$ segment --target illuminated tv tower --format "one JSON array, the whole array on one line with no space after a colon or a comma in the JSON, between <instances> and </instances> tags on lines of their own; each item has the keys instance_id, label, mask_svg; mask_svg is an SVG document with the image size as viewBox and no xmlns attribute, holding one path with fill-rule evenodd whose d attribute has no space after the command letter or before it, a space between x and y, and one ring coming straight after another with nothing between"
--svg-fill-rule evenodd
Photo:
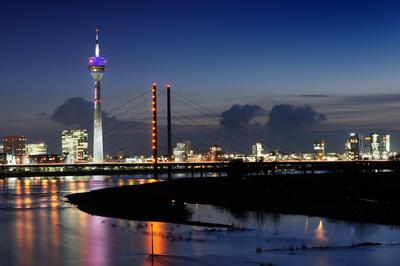
<instances>
[{"instance_id":1,"label":"illuminated tv tower","mask_svg":"<svg viewBox=\"0 0 400 266\"><path fill-rule=\"evenodd\" d=\"M94 122L93 145L93 162L98 163L103 163L103 145L102 122L101 100L100 87L100 81L103 75L107 61L106 61L105 57L100 56L99 39L99 31L100 30L96 29L96 34L95 55L90 57L88 63L88 68L95 82L94 105Z\"/></svg>"}]
</instances>

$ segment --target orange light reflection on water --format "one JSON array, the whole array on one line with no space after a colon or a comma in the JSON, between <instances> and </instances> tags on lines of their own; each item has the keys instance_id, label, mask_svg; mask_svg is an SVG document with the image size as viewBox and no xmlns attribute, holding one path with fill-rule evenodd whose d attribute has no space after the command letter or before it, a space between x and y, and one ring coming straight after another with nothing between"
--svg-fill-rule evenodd
<instances>
[{"instance_id":1,"label":"orange light reflection on water","mask_svg":"<svg viewBox=\"0 0 400 266\"><path fill-rule=\"evenodd\" d=\"M23 202L23 206L22 204L21 208L30 208L32 207L31 203L32 205L32 198L30 197L24 197Z\"/></svg>"},{"instance_id":2,"label":"orange light reflection on water","mask_svg":"<svg viewBox=\"0 0 400 266\"><path fill-rule=\"evenodd\" d=\"M41 183L41 178L39 177L35 177L33 180L33 185L36 186L40 185Z\"/></svg>"},{"instance_id":3,"label":"orange light reflection on water","mask_svg":"<svg viewBox=\"0 0 400 266\"><path fill-rule=\"evenodd\" d=\"M48 181L47 179L43 179L41 182L41 189L43 193L46 193L48 190Z\"/></svg>"},{"instance_id":4,"label":"orange light reflection on water","mask_svg":"<svg viewBox=\"0 0 400 266\"><path fill-rule=\"evenodd\" d=\"M27 254L27 256L17 256L17 265L35 265L35 255L40 249L49 247L48 264L57 265L61 261L60 254L64 242L76 243L69 248L70 255L80 254L90 265L109 265L109 252L107 244L112 236L109 231L115 229L107 227L108 223L103 223L104 218L91 216L79 211L75 212L73 216L65 216L63 212L59 210L62 194L82 192L90 190L94 184L79 179L63 180L55 179L47 178L13 179L13 184L0 178L0 184L10 183L9 188L13 187L15 191L14 207L21 210L15 210L18 212L15 224L15 246L16 254ZM153 224L153 241L155 254L166 254L169 240L164 237L167 231L167 224L160 222L147 222L146 234L144 238L144 250L151 254L151 243L152 237L150 224ZM131 185L158 182L158 179L125 179L117 179L117 185ZM60 221L70 226L70 230L80 232L79 234L65 234L60 227Z\"/></svg>"},{"instance_id":5,"label":"orange light reflection on water","mask_svg":"<svg viewBox=\"0 0 400 266\"><path fill-rule=\"evenodd\" d=\"M15 186L16 194L17 195L21 195L22 193L22 189L21 182L20 180L16 180Z\"/></svg>"},{"instance_id":6,"label":"orange light reflection on water","mask_svg":"<svg viewBox=\"0 0 400 266\"><path fill-rule=\"evenodd\" d=\"M77 192L82 192L86 191L86 185L84 181L79 181L78 183L78 187L79 191Z\"/></svg>"},{"instance_id":7,"label":"orange light reflection on water","mask_svg":"<svg viewBox=\"0 0 400 266\"><path fill-rule=\"evenodd\" d=\"M57 262L59 258L59 256L58 251L59 253L60 240L59 233L60 235L59 228L59 213L57 209L51 209L50 212L50 229L51 227L50 234L52 252L51 256L54 258L55 262Z\"/></svg>"},{"instance_id":8,"label":"orange light reflection on water","mask_svg":"<svg viewBox=\"0 0 400 266\"><path fill-rule=\"evenodd\" d=\"M16 244L17 254L22 254L17 257L17 265L32 265L35 263L30 258L28 261L29 256L24 256L24 254L33 254L33 230L32 211L18 211L17 215L16 226Z\"/></svg>"},{"instance_id":9,"label":"orange light reflection on water","mask_svg":"<svg viewBox=\"0 0 400 266\"><path fill-rule=\"evenodd\" d=\"M166 252L166 242L167 240L161 235L167 231L166 224L161 222L148 222L148 230L147 239L146 243L148 248L146 249L148 254L151 254L152 250L151 241L152 241L152 237L151 224L153 224L153 240L154 254L165 254Z\"/></svg>"},{"instance_id":10,"label":"orange light reflection on water","mask_svg":"<svg viewBox=\"0 0 400 266\"><path fill-rule=\"evenodd\" d=\"M31 181L28 179L27 179L23 181L23 186L24 194L28 194L28 196L31 192Z\"/></svg>"},{"instance_id":11,"label":"orange light reflection on water","mask_svg":"<svg viewBox=\"0 0 400 266\"><path fill-rule=\"evenodd\" d=\"M16 180L16 187L15 208L31 208L33 200L31 194L31 188L32 182L28 179L24 179L26 180Z\"/></svg>"},{"instance_id":12,"label":"orange light reflection on water","mask_svg":"<svg viewBox=\"0 0 400 266\"><path fill-rule=\"evenodd\" d=\"M325 241L327 240L326 235L326 231L325 231L322 219L319 222L319 223L316 229L315 230L315 235L317 240L321 241Z\"/></svg>"}]
</instances>

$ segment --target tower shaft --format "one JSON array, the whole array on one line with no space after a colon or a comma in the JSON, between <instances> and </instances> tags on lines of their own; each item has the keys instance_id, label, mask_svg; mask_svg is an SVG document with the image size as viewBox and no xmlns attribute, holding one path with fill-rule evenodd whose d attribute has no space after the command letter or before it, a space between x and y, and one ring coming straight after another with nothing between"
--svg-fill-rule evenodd
<instances>
[{"instance_id":1,"label":"tower shaft","mask_svg":"<svg viewBox=\"0 0 400 266\"><path fill-rule=\"evenodd\" d=\"M100 86L100 81L95 81L94 113L94 117L93 150L93 162L98 163L102 163L103 161L103 144L102 123L101 101Z\"/></svg>"},{"instance_id":2,"label":"tower shaft","mask_svg":"<svg viewBox=\"0 0 400 266\"><path fill-rule=\"evenodd\" d=\"M88 63L88 68L94 80L94 119L93 142L93 162L98 163L102 163L104 159L103 154L103 142L102 121L101 100L100 85L100 81L104 73L107 61L105 57L101 56L100 57L99 35L99 31L100 30L96 29L95 51L95 55L90 57Z\"/></svg>"}]
</instances>

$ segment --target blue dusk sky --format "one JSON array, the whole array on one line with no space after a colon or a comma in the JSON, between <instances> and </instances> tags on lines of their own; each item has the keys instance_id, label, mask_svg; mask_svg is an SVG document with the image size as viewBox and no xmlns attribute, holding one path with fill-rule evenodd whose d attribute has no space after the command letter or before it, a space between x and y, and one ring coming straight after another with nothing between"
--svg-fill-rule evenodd
<instances>
[{"instance_id":1,"label":"blue dusk sky","mask_svg":"<svg viewBox=\"0 0 400 266\"><path fill-rule=\"evenodd\" d=\"M3 1L0 11L0 47L2 63L0 67L0 135L13 134L25 134L31 142L42 140L49 141L57 137L61 129L84 122L79 119L93 114L78 115L75 123L68 123L53 114L61 105L78 103L75 109L83 112L93 97L93 82L86 66L87 58L94 53L94 34L96 26L100 28L101 53L108 58L109 63L102 82L103 108L106 112L147 90L154 81L162 87L167 83L172 84L174 91L209 109L215 119L203 117L177 100L173 106L180 114L184 113L197 123L203 124L222 134L230 134L222 119L245 117L240 126L253 129L268 148L275 148L268 140L283 141L294 150L305 151L312 149L312 138L325 137L331 151L343 151L343 140L350 131L358 131L365 134L372 131L393 134L393 147L400 147L396 133L400 128L400 1L267 1L28 1ZM140 116L139 112L121 114L117 112L109 114L117 123ZM176 120L175 124L185 133L194 136L187 128L187 124ZM293 142L278 139L284 132ZM293 127L301 128L294 138ZM135 123L146 124L145 119L139 120ZM202 139L207 146L212 140ZM127 143L125 149L132 149ZM274 125L271 121L280 121Z\"/></svg>"}]
</instances>

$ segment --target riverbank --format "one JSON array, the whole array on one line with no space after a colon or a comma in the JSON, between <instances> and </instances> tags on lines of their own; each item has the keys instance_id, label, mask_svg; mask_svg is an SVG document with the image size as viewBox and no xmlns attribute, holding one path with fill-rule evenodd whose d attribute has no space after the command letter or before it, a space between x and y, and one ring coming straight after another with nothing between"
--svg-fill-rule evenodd
<instances>
[{"instance_id":1,"label":"riverbank","mask_svg":"<svg viewBox=\"0 0 400 266\"><path fill-rule=\"evenodd\" d=\"M190 219L191 214L184 203L211 204L226 208L236 213L240 213L249 210L327 217L355 221L400 225L400 179L397 173L358 173L350 176L337 174L257 176L246 178L187 178L147 184L103 189L85 193L71 194L66 196L69 201L83 211L96 215L135 220L147 220L189 224L208 225Z\"/></svg>"}]
</instances>

